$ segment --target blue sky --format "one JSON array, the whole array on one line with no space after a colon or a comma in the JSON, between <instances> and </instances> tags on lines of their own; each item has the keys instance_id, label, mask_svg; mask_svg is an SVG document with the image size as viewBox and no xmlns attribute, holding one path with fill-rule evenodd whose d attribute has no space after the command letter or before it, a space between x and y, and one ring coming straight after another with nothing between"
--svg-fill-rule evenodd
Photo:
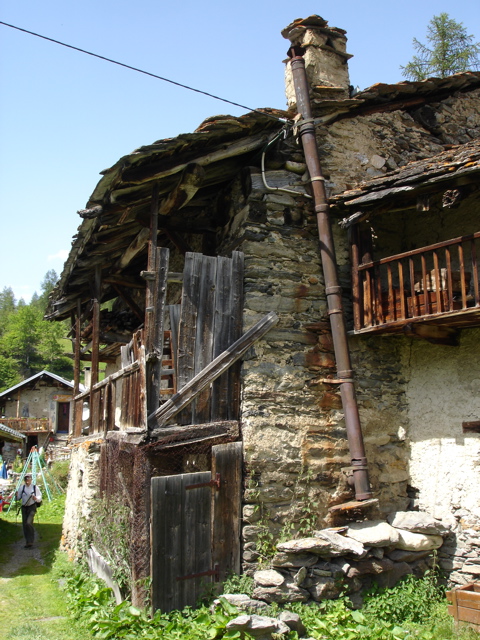
<instances>
[{"instance_id":1,"label":"blue sky","mask_svg":"<svg viewBox=\"0 0 480 640\"><path fill-rule=\"evenodd\" d=\"M194 130L205 117L221 113L242 114L242 110L0 25L0 228L1 234L0 269L0 290L11 286L17 298L29 300L50 268L60 273L74 234L81 221L76 211L83 208L100 177L98 173L141 145ZM316 13L348 33L347 51L355 56L349 63L351 84L364 88L378 82L392 83L402 80L400 67L413 56L412 37L425 42L426 27L432 16L446 11L480 40L480 1L406 0L400 2L369 0L320 1L250 0L234 3L212 0L175 2L160 0L85 0L76 3L63 0L22 0L2 3L0 20L44 35L252 107L285 107L283 84L284 61L288 45L279 32L294 19Z\"/></svg>"}]
</instances>

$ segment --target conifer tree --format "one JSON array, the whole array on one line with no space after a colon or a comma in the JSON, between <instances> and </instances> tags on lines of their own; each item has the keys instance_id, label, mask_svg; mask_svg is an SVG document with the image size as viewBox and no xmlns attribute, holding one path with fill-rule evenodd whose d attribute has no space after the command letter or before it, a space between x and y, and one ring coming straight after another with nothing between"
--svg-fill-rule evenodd
<instances>
[{"instance_id":1,"label":"conifer tree","mask_svg":"<svg viewBox=\"0 0 480 640\"><path fill-rule=\"evenodd\" d=\"M474 35L468 35L467 29L462 24L457 22L445 12L433 17L427 28L427 44L423 44L414 37L413 42L414 49L418 52L405 67L400 67L404 76L408 79L417 81L432 77L439 77L444 78L456 73L472 70L478 70L479 66L480 43L474 41Z\"/></svg>"}]
</instances>

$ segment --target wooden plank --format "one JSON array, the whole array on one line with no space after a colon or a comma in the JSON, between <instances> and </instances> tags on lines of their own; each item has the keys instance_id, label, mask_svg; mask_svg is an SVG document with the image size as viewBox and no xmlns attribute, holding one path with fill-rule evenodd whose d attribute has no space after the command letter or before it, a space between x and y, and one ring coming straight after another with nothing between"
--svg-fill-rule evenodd
<instances>
[{"instance_id":1,"label":"wooden plank","mask_svg":"<svg viewBox=\"0 0 480 640\"><path fill-rule=\"evenodd\" d=\"M406 319L405 285L404 272L403 268L403 264L400 260L398 263L399 291L400 301L400 313L401 319Z\"/></svg>"},{"instance_id":2,"label":"wooden plank","mask_svg":"<svg viewBox=\"0 0 480 640\"><path fill-rule=\"evenodd\" d=\"M218 473L220 480L220 489L213 492L213 504L212 511L213 519L212 544L214 565L219 565L219 579L221 583L232 573L241 574L241 545L240 540L242 516L241 490L242 486L242 456L243 448L241 442L229 443L212 447L212 475L214 479Z\"/></svg>"},{"instance_id":3,"label":"wooden plank","mask_svg":"<svg viewBox=\"0 0 480 640\"><path fill-rule=\"evenodd\" d=\"M454 590L456 594L457 598L458 605L469 608L477 608L480 612L480 593L476 592L472 589L473 590ZM473 587L473 585L470 586Z\"/></svg>"},{"instance_id":4,"label":"wooden plank","mask_svg":"<svg viewBox=\"0 0 480 640\"><path fill-rule=\"evenodd\" d=\"M459 602L457 611L457 615L454 614L455 619L459 622L464 622L473 624L480 625L480 610L472 608L467 608L463 606L462 607Z\"/></svg>"},{"instance_id":5,"label":"wooden plank","mask_svg":"<svg viewBox=\"0 0 480 640\"><path fill-rule=\"evenodd\" d=\"M146 362L146 375L147 387L146 391L148 412L149 414L158 408L160 393L163 350L164 328L165 309L167 292L167 280L169 261L169 250L166 248L158 248L156 254L156 260L155 285L152 316L150 319L150 335L148 339L148 347L145 354Z\"/></svg>"},{"instance_id":6,"label":"wooden plank","mask_svg":"<svg viewBox=\"0 0 480 640\"><path fill-rule=\"evenodd\" d=\"M235 251L232 254L231 318L229 329L229 344L231 344L239 339L242 334L243 328L244 290L244 253ZM229 419L238 419L240 414L240 404L241 382L240 378L241 362L237 360L227 372L228 378L228 387L229 391L228 398L227 415L225 416Z\"/></svg>"},{"instance_id":7,"label":"wooden plank","mask_svg":"<svg viewBox=\"0 0 480 640\"><path fill-rule=\"evenodd\" d=\"M148 248L148 252L147 269L149 273L155 272L158 228L159 187L156 182L152 189L150 212L150 238ZM144 325L146 353L149 354L152 349L154 337L154 319L155 297L155 279L147 279L146 284L145 311L145 316Z\"/></svg>"},{"instance_id":8,"label":"wooden plank","mask_svg":"<svg viewBox=\"0 0 480 640\"><path fill-rule=\"evenodd\" d=\"M436 286L435 285L436 301L436 305L437 311L442 308L441 303L441 280L440 273L438 256L438 252L434 250L433 254L434 272L434 279Z\"/></svg>"},{"instance_id":9,"label":"wooden plank","mask_svg":"<svg viewBox=\"0 0 480 640\"><path fill-rule=\"evenodd\" d=\"M212 362L155 412L149 416L148 423L150 427L162 426L192 401L194 397L225 371L247 351L250 346L264 335L274 326L278 323L279 318L274 312L270 312L258 322L238 340Z\"/></svg>"},{"instance_id":10,"label":"wooden plank","mask_svg":"<svg viewBox=\"0 0 480 640\"><path fill-rule=\"evenodd\" d=\"M213 359L213 352L216 318L215 308L216 292L216 283L217 261L215 257L202 256L200 267L201 273L195 344L194 369L194 376L202 371ZM211 386L206 386L202 392L197 395L196 399L192 404L192 422L196 423L209 422L211 414Z\"/></svg>"},{"instance_id":11,"label":"wooden plank","mask_svg":"<svg viewBox=\"0 0 480 640\"><path fill-rule=\"evenodd\" d=\"M388 297L388 309L390 317L396 319L396 306L394 296L393 286L392 271L392 265L388 263L387 268L387 275Z\"/></svg>"},{"instance_id":12,"label":"wooden plank","mask_svg":"<svg viewBox=\"0 0 480 640\"><path fill-rule=\"evenodd\" d=\"M467 308L467 288L465 276L465 264L463 247L460 243L458 246L458 253L460 272L461 298L462 296L462 308Z\"/></svg>"},{"instance_id":13,"label":"wooden plank","mask_svg":"<svg viewBox=\"0 0 480 640\"><path fill-rule=\"evenodd\" d=\"M199 267L201 263L201 255L194 253L186 253L184 276L184 283L182 293L181 312L179 326L177 361L177 388L181 391L186 384L194 377L194 363L197 317L200 287L200 274ZM181 414L178 419L181 424L192 424L192 407Z\"/></svg>"},{"instance_id":14,"label":"wooden plank","mask_svg":"<svg viewBox=\"0 0 480 640\"><path fill-rule=\"evenodd\" d=\"M475 306L480 306L480 296L479 279L477 258L476 249L476 244L474 238L470 241L471 243L471 254L472 274L473 280L474 300Z\"/></svg>"},{"instance_id":15,"label":"wooden plank","mask_svg":"<svg viewBox=\"0 0 480 640\"><path fill-rule=\"evenodd\" d=\"M151 438L157 441L147 446L156 449L166 443L182 443L187 440L190 442L196 438L206 438L227 435L233 438L237 438L240 432L239 425L239 421L231 420L208 423L210 424L163 427L153 430L150 434Z\"/></svg>"},{"instance_id":16,"label":"wooden plank","mask_svg":"<svg viewBox=\"0 0 480 640\"><path fill-rule=\"evenodd\" d=\"M375 271L375 285L374 290L375 302L374 300L375 315L377 323L383 324L385 322L382 307L382 287L380 269L379 267L376 267L374 271Z\"/></svg>"},{"instance_id":17,"label":"wooden plank","mask_svg":"<svg viewBox=\"0 0 480 640\"><path fill-rule=\"evenodd\" d=\"M212 487L206 487L188 488L193 485L209 482L213 476L210 471L183 475L185 496L184 527L183 535L184 545L184 561L182 572L176 579L182 590L183 606L195 606L201 598L205 597L208 586L214 579L213 575L207 575L193 578L177 579L197 574L207 572L213 569L211 535L212 526L211 515Z\"/></svg>"},{"instance_id":18,"label":"wooden plank","mask_svg":"<svg viewBox=\"0 0 480 640\"><path fill-rule=\"evenodd\" d=\"M453 304L453 294L452 273L451 256L450 249L447 247L445 250L446 265L447 275L447 286L448 306L448 310L452 311L454 307Z\"/></svg>"},{"instance_id":19,"label":"wooden plank","mask_svg":"<svg viewBox=\"0 0 480 640\"><path fill-rule=\"evenodd\" d=\"M360 271L368 270L377 265L382 265L394 261L415 256L427 252L439 249L446 248L475 239L480 239L480 232L476 232L476 233L465 236L456 237L449 240L437 243L402 253L386 257L376 261L371 260L371 258L363 259L362 263L358 267Z\"/></svg>"},{"instance_id":20,"label":"wooden plank","mask_svg":"<svg viewBox=\"0 0 480 640\"><path fill-rule=\"evenodd\" d=\"M200 164L190 163L184 169L179 181L175 187L162 202L158 213L165 216L169 214L173 211L177 211L187 204L194 196L200 187L205 176L205 170Z\"/></svg>"},{"instance_id":21,"label":"wooden plank","mask_svg":"<svg viewBox=\"0 0 480 640\"><path fill-rule=\"evenodd\" d=\"M151 479L151 547L152 609L154 613L158 609L167 612L181 607L178 594L176 578L181 573L183 560L181 532L184 494L182 487L181 476L171 476Z\"/></svg>"},{"instance_id":22,"label":"wooden plank","mask_svg":"<svg viewBox=\"0 0 480 640\"><path fill-rule=\"evenodd\" d=\"M364 318L365 327L371 327L373 324L372 292L372 279L371 270L365 271L365 279L363 283Z\"/></svg>"},{"instance_id":23,"label":"wooden plank","mask_svg":"<svg viewBox=\"0 0 480 640\"><path fill-rule=\"evenodd\" d=\"M234 340L230 339L233 310L233 303L232 260L224 257L218 257L217 262L216 295L215 304L215 327L213 351L213 359L220 355ZM215 421L229 418L229 376L226 372L215 380L212 386L211 420Z\"/></svg>"},{"instance_id":24,"label":"wooden plank","mask_svg":"<svg viewBox=\"0 0 480 640\"><path fill-rule=\"evenodd\" d=\"M189 579L178 579L189 575L211 570L210 518L211 487L203 487L188 490L186 486L208 482L212 479L210 471L172 476L151 478L151 512L152 516L151 539L152 609L166 612L189 605L195 606L204 583L209 581L208 577Z\"/></svg>"},{"instance_id":25,"label":"wooden plank","mask_svg":"<svg viewBox=\"0 0 480 640\"><path fill-rule=\"evenodd\" d=\"M354 329L359 330L362 325L362 307L360 299L361 292L358 266L360 261L359 258L359 243L358 226L356 225L348 229L352 268L352 295L353 307Z\"/></svg>"},{"instance_id":26,"label":"wooden plank","mask_svg":"<svg viewBox=\"0 0 480 640\"><path fill-rule=\"evenodd\" d=\"M414 317L418 315L417 310L417 298L415 294L415 271L413 258L410 257L408 261L409 267L410 289L410 293L412 305L411 312L411 316Z\"/></svg>"},{"instance_id":27,"label":"wooden plank","mask_svg":"<svg viewBox=\"0 0 480 640\"><path fill-rule=\"evenodd\" d=\"M429 302L427 273L426 262L426 258L423 252L420 257L421 261L422 276L423 290L423 299L424 303L425 315L428 315L430 312L430 306Z\"/></svg>"}]
</instances>

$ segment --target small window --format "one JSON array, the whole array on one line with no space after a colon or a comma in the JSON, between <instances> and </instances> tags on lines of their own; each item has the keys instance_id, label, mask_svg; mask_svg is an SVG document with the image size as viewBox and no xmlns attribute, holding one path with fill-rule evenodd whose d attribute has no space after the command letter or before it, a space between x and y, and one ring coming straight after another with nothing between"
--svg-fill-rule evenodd
<instances>
[{"instance_id":1,"label":"small window","mask_svg":"<svg viewBox=\"0 0 480 640\"><path fill-rule=\"evenodd\" d=\"M463 433L480 433L480 421L473 421L471 422L463 422L462 425L462 429Z\"/></svg>"}]
</instances>

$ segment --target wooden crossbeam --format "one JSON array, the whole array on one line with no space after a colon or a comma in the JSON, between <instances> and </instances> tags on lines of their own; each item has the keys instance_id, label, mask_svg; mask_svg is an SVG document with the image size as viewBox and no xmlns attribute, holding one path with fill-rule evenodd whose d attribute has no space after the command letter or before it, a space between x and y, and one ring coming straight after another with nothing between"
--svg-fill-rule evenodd
<instances>
[{"instance_id":1,"label":"wooden crossbeam","mask_svg":"<svg viewBox=\"0 0 480 640\"><path fill-rule=\"evenodd\" d=\"M163 426L186 406L202 391L215 380L235 362L258 340L262 337L274 326L278 323L279 319L275 312L270 312L258 322L240 338L210 363L169 400L160 407L148 417L148 426L151 428Z\"/></svg>"}]
</instances>

